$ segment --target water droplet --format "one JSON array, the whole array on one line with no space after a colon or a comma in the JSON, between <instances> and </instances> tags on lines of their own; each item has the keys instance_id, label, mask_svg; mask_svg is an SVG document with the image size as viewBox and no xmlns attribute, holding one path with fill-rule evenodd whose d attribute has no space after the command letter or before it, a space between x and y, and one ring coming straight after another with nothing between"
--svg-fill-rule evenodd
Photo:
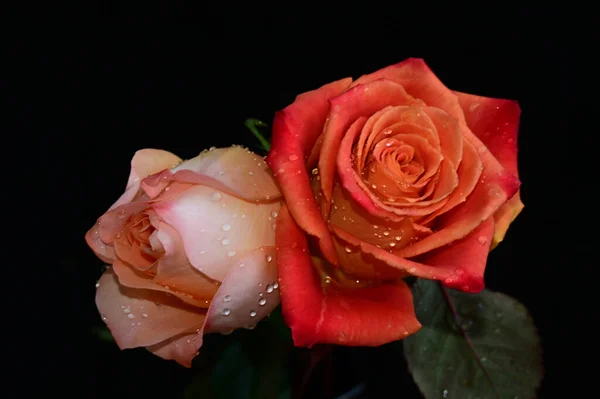
<instances>
[{"instance_id":1,"label":"water droplet","mask_svg":"<svg viewBox=\"0 0 600 399\"><path fill-rule=\"evenodd\" d=\"M324 279L324 283L327 284L331 283L331 277L327 276Z\"/></svg>"},{"instance_id":2,"label":"water droplet","mask_svg":"<svg viewBox=\"0 0 600 399\"><path fill-rule=\"evenodd\" d=\"M222 226L222 230L224 231L228 231L231 230L231 225L229 224L225 224Z\"/></svg>"},{"instance_id":3,"label":"water droplet","mask_svg":"<svg viewBox=\"0 0 600 399\"><path fill-rule=\"evenodd\" d=\"M250 316L251 317L255 317L257 313L255 312L257 311L252 310L252 312L251 310L249 314Z\"/></svg>"},{"instance_id":4,"label":"water droplet","mask_svg":"<svg viewBox=\"0 0 600 399\"><path fill-rule=\"evenodd\" d=\"M236 253L236 251L234 250L231 250L227 251L227 256L229 257L233 257Z\"/></svg>"},{"instance_id":5,"label":"water droplet","mask_svg":"<svg viewBox=\"0 0 600 399\"><path fill-rule=\"evenodd\" d=\"M494 187L489 190L489 195L496 198L500 197L501 194L499 190L495 187Z\"/></svg>"},{"instance_id":6,"label":"water droplet","mask_svg":"<svg viewBox=\"0 0 600 399\"><path fill-rule=\"evenodd\" d=\"M148 316L148 314L144 313L143 312L141 316L143 317L141 318L147 318Z\"/></svg>"},{"instance_id":7,"label":"water droplet","mask_svg":"<svg viewBox=\"0 0 600 399\"><path fill-rule=\"evenodd\" d=\"M218 192L213 192L211 196L211 200L215 201L219 201L222 197L222 195Z\"/></svg>"},{"instance_id":8,"label":"water droplet","mask_svg":"<svg viewBox=\"0 0 600 399\"><path fill-rule=\"evenodd\" d=\"M461 323L461 328L466 331L470 330L471 329L473 325L473 321L469 319L463 319Z\"/></svg>"},{"instance_id":9,"label":"water droplet","mask_svg":"<svg viewBox=\"0 0 600 399\"><path fill-rule=\"evenodd\" d=\"M231 312L232 311L228 308L226 308L222 310L221 314L224 316L228 316Z\"/></svg>"},{"instance_id":10,"label":"water droplet","mask_svg":"<svg viewBox=\"0 0 600 399\"><path fill-rule=\"evenodd\" d=\"M378 229L380 227L377 225L373 225L374 230L375 229Z\"/></svg>"},{"instance_id":11,"label":"water droplet","mask_svg":"<svg viewBox=\"0 0 600 399\"><path fill-rule=\"evenodd\" d=\"M226 238L224 238L223 240L222 238L221 244L224 246L228 245L230 242L230 240Z\"/></svg>"},{"instance_id":12,"label":"water droplet","mask_svg":"<svg viewBox=\"0 0 600 399\"><path fill-rule=\"evenodd\" d=\"M291 161L295 161L298 160L298 156L294 154L291 155L287 158Z\"/></svg>"},{"instance_id":13,"label":"water droplet","mask_svg":"<svg viewBox=\"0 0 600 399\"><path fill-rule=\"evenodd\" d=\"M264 298L260 298L258 302L260 306L264 306L266 303L266 299Z\"/></svg>"},{"instance_id":14,"label":"water droplet","mask_svg":"<svg viewBox=\"0 0 600 399\"><path fill-rule=\"evenodd\" d=\"M245 266L245 264L244 263L240 263L239 266L240 268Z\"/></svg>"},{"instance_id":15,"label":"water droplet","mask_svg":"<svg viewBox=\"0 0 600 399\"><path fill-rule=\"evenodd\" d=\"M278 216L278 212L277 211L273 211L272 213L271 211L271 215L274 219L275 218Z\"/></svg>"},{"instance_id":16,"label":"water droplet","mask_svg":"<svg viewBox=\"0 0 600 399\"><path fill-rule=\"evenodd\" d=\"M266 261L269 262L273 261L272 260L272 256L271 255L267 255L266 257Z\"/></svg>"},{"instance_id":17,"label":"water droplet","mask_svg":"<svg viewBox=\"0 0 600 399\"><path fill-rule=\"evenodd\" d=\"M272 293L274 288L273 289L273 285L272 284L268 284L266 288L266 292L268 293Z\"/></svg>"},{"instance_id":18,"label":"water droplet","mask_svg":"<svg viewBox=\"0 0 600 399\"><path fill-rule=\"evenodd\" d=\"M347 253L351 253L352 251L352 249L346 246L345 248L345 252Z\"/></svg>"},{"instance_id":19,"label":"water droplet","mask_svg":"<svg viewBox=\"0 0 600 399\"><path fill-rule=\"evenodd\" d=\"M393 248L394 246L395 248L396 244L395 242L391 242L390 241L389 246Z\"/></svg>"},{"instance_id":20,"label":"water droplet","mask_svg":"<svg viewBox=\"0 0 600 399\"><path fill-rule=\"evenodd\" d=\"M100 287L100 283L98 282L96 282L95 287L98 288Z\"/></svg>"},{"instance_id":21,"label":"water droplet","mask_svg":"<svg viewBox=\"0 0 600 399\"><path fill-rule=\"evenodd\" d=\"M132 314L130 313L126 316L130 319L134 319L136 317Z\"/></svg>"},{"instance_id":22,"label":"water droplet","mask_svg":"<svg viewBox=\"0 0 600 399\"><path fill-rule=\"evenodd\" d=\"M412 267L408 269L409 273L414 273L416 272L416 268L414 267Z\"/></svg>"},{"instance_id":23,"label":"water droplet","mask_svg":"<svg viewBox=\"0 0 600 399\"><path fill-rule=\"evenodd\" d=\"M389 236L390 232L388 231L384 231L383 234L385 236Z\"/></svg>"},{"instance_id":24,"label":"water droplet","mask_svg":"<svg viewBox=\"0 0 600 399\"><path fill-rule=\"evenodd\" d=\"M251 170L250 172L249 170L248 175L253 176L254 174Z\"/></svg>"},{"instance_id":25,"label":"water droplet","mask_svg":"<svg viewBox=\"0 0 600 399\"><path fill-rule=\"evenodd\" d=\"M377 185L373 184L370 186L374 189L378 188L377 187Z\"/></svg>"},{"instance_id":26,"label":"water droplet","mask_svg":"<svg viewBox=\"0 0 600 399\"><path fill-rule=\"evenodd\" d=\"M483 245L486 244L488 240L486 236L479 236L478 239L479 243Z\"/></svg>"},{"instance_id":27,"label":"water droplet","mask_svg":"<svg viewBox=\"0 0 600 399\"><path fill-rule=\"evenodd\" d=\"M278 281L277 283L276 281L273 285L274 290L275 289L278 289L279 287Z\"/></svg>"},{"instance_id":28,"label":"water droplet","mask_svg":"<svg viewBox=\"0 0 600 399\"><path fill-rule=\"evenodd\" d=\"M402 237L400 236L396 236L395 239L397 241L401 241Z\"/></svg>"},{"instance_id":29,"label":"water droplet","mask_svg":"<svg viewBox=\"0 0 600 399\"><path fill-rule=\"evenodd\" d=\"M444 389L442 392L442 396L443 398L447 398L448 396L448 390Z\"/></svg>"},{"instance_id":30,"label":"water droplet","mask_svg":"<svg viewBox=\"0 0 600 399\"><path fill-rule=\"evenodd\" d=\"M230 302L232 298L231 299L231 295L226 295L223 300L225 302Z\"/></svg>"},{"instance_id":31,"label":"water droplet","mask_svg":"<svg viewBox=\"0 0 600 399\"><path fill-rule=\"evenodd\" d=\"M480 105L480 104L475 102L473 103L469 106L469 111L472 112L477 109Z\"/></svg>"}]
</instances>

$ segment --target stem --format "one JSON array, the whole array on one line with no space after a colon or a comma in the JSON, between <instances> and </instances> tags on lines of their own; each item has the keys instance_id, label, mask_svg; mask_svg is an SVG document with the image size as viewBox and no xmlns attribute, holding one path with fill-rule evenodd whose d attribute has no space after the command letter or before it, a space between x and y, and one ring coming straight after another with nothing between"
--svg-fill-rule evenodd
<instances>
[{"instance_id":1,"label":"stem","mask_svg":"<svg viewBox=\"0 0 600 399\"><path fill-rule=\"evenodd\" d=\"M245 125L253 134L260 142L263 149L270 152L270 145L269 141L265 139L263 135L260 132L257 127L268 127L268 125L261 121L253 118L249 118L245 120Z\"/></svg>"}]
</instances>

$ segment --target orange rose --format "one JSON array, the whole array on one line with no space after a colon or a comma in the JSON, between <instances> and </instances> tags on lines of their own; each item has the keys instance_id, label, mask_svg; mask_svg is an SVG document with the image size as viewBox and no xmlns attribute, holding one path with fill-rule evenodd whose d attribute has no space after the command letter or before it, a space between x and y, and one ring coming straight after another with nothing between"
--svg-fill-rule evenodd
<instances>
[{"instance_id":1,"label":"orange rose","mask_svg":"<svg viewBox=\"0 0 600 399\"><path fill-rule=\"evenodd\" d=\"M86 242L102 260L112 265L103 275L98 283L96 302L100 312L120 348L144 347L162 358L173 359L188 368L201 345L203 333L218 332L226 333L241 327L252 327L274 309L279 302L275 261L275 218L280 207L280 194L270 169L261 157L239 147L206 151L191 160L184 161L169 152L149 149L138 151L131 162L131 172L125 192L86 235Z\"/></svg>"},{"instance_id":2,"label":"orange rose","mask_svg":"<svg viewBox=\"0 0 600 399\"><path fill-rule=\"evenodd\" d=\"M378 345L402 338L419 330L420 324L415 316L410 289L401 279L410 275L439 280L449 287L475 293L483 289L485 264L490 247L501 241L510 223L523 207L518 194L516 143L520 110L516 102L454 92L444 86L422 60L410 59L352 81L350 77L297 96L295 102L275 115L272 149L267 159L275 174L285 199L278 221L277 240L283 313L292 330L296 346L309 346L318 342L350 345Z\"/></svg>"}]
</instances>

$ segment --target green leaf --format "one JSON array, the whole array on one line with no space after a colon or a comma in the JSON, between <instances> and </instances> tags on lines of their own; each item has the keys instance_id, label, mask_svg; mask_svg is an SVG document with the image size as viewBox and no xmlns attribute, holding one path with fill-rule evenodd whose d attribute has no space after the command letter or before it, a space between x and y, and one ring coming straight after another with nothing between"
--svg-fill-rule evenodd
<instances>
[{"instance_id":1,"label":"green leaf","mask_svg":"<svg viewBox=\"0 0 600 399\"><path fill-rule=\"evenodd\" d=\"M420 279L413 287L413 292L417 317L423 326L420 331L404 340L404 353L415 382L426 398L468 399L473 398L485 399L490 398L533 398L543 376L541 346L531 317L524 306L514 299L504 294L485 290L479 294L469 294L444 288L437 282Z\"/></svg>"},{"instance_id":2,"label":"green leaf","mask_svg":"<svg viewBox=\"0 0 600 399\"><path fill-rule=\"evenodd\" d=\"M198 357L194 362L194 368L199 371L189 386L184 396L188 399L200 398L205 399L220 398L218 399L241 398L290 399L291 395L289 370L290 352L293 347L290 333L284 323L278 307L271 315L268 320L260 322L254 330L238 330L229 336L215 335L207 335Z\"/></svg>"},{"instance_id":3,"label":"green leaf","mask_svg":"<svg viewBox=\"0 0 600 399\"><path fill-rule=\"evenodd\" d=\"M259 141L262 149L268 152L270 149L270 144L268 140L260 133L258 127L268 127L267 124L257 119L249 118L245 121L245 125L253 134Z\"/></svg>"}]
</instances>

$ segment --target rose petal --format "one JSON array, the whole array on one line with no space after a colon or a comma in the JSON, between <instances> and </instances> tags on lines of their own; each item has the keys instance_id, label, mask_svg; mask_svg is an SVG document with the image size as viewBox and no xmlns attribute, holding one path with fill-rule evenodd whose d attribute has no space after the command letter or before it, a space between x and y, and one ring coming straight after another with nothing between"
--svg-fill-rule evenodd
<instances>
[{"instance_id":1,"label":"rose petal","mask_svg":"<svg viewBox=\"0 0 600 399\"><path fill-rule=\"evenodd\" d=\"M201 327L192 332L181 334L154 345L148 346L146 349L158 356L166 360L174 360L181 365L188 368L191 368L193 358L199 353L198 351L203 342L203 332Z\"/></svg>"},{"instance_id":2,"label":"rose petal","mask_svg":"<svg viewBox=\"0 0 600 399\"><path fill-rule=\"evenodd\" d=\"M445 205L440 209L433 212L428 216L423 219L418 219L419 223L426 225L432 221L440 215L445 213L454 208L465 201L471 193L477 184L481 175L483 169L477 152L470 142L464 140L463 147L462 162L457 172L458 186L454 189Z\"/></svg>"},{"instance_id":3,"label":"rose petal","mask_svg":"<svg viewBox=\"0 0 600 399\"><path fill-rule=\"evenodd\" d=\"M321 216L319 208L312 194L309 177L304 166L305 159L309 154L322 131L329 108L329 99L338 95L351 83L351 79L347 78L331 83L316 90L299 95L294 102L283 110L276 113L273 124L272 148L266 160L274 171L284 198L295 198L287 204L291 213L305 231L318 238L321 250L326 258L332 263L337 263L332 240Z\"/></svg>"},{"instance_id":4,"label":"rose petal","mask_svg":"<svg viewBox=\"0 0 600 399\"><path fill-rule=\"evenodd\" d=\"M205 329L206 333L215 332L226 333L241 327L253 328L257 323L273 311L280 301L277 277L277 261L275 247L262 247L250 252L235 263L230 269L214 299L207 314L207 320Z\"/></svg>"},{"instance_id":5,"label":"rose petal","mask_svg":"<svg viewBox=\"0 0 600 399\"><path fill-rule=\"evenodd\" d=\"M333 188L335 175L336 155L342 140L347 130L355 120L361 117L367 117L387 106L408 105L412 104L416 101L407 94L403 87L391 81L382 79L350 90L330 100L331 108L328 121L325 127L324 136L319 162L319 167L323 194L326 200L330 201Z\"/></svg>"},{"instance_id":6,"label":"rose petal","mask_svg":"<svg viewBox=\"0 0 600 399\"><path fill-rule=\"evenodd\" d=\"M232 258L247 251L263 246L275 245L274 222L281 203L251 203L204 186L193 186L172 201L160 202L152 205L161 220L173 227L180 235L189 262L201 272L214 280L222 281L227 274Z\"/></svg>"},{"instance_id":7,"label":"rose petal","mask_svg":"<svg viewBox=\"0 0 600 399\"><path fill-rule=\"evenodd\" d=\"M281 196L275 179L267 163L258 155L248 150L236 146L205 151L198 156L183 162L172 170L174 180L183 182L209 185L213 187L250 201L276 200ZM190 171L196 174L182 173L184 171Z\"/></svg>"},{"instance_id":8,"label":"rose petal","mask_svg":"<svg viewBox=\"0 0 600 399\"><path fill-rule=\"evenodd\" d=\"M174 290L171 290L170 286L161 284L155 281L153 275L142 272L118 260L113 263L113 271L117 276L120 284L123 286L136 289L154 290L174 295L187 304L200 308L208 308L210 302L203 299L198 299L193 297L188 294Z\"/></svg>"},{"instance_id":9,"label":"rose petal","mask_svg":"<svg viewBox=\"0 0 600 399\"><path fill-rule=\"evenodd\" d=\"M484 288L483 281L483 275L493 231L493 220L490 218L481 224L472 232L468 236L449 245L424 256L419 261L409 260L387 250L368 243L336 226L332 226L334 234L358 250L375 257L391 266L418 277L429 279L440 280L449 287L475 293L480 291Z\"/></svg>"},{"instance_id":10,"label":"rose petal","mask_svg":"<svg viewBox=\"0 0 600 399\"><path fill-rule=\"evenodd\" d=\"M278 263L283 315L292 332L295 345L309 347L318 343L342 344L349 346L376 346L400 339L419 330L421 326L415 316L410 289L401 280L396 284L383 284L377 287L361 288L323 287L315 273L309 253L306 238L284 206L278 219L277 242L279 253Z\"/></svg>"},{"instance_id":11,"label":"rose petal","mask_svg":"<svg viewBox=\"0 0 600 399\"><path fill-rule=\"evenodd\" d=\"M139 190L141 182L146 177L159 172L165 169L169 169L174 167L182 161L179 157L167 151L154 149L142 149L135 153L131 161L131 169L125 193L112 205L110 209L116 208L118 206L132 201Z\"/></svg>"},{"instance_id":12,"label":"rose petal","mask_svg":"<svg viewBox=\"0 0 600 399\"><path fill-rule=\"evenodd\" d=\"M451 162L454 167L458 168L462 159L463 143L462 133L459 126L458 121L439 108L431 107L424 107L423 110L430 118L435 125L440 142L441 151L445 159Z\"/></svg>"},{"instance_id":13,"label":"rose petal","mask_svg":"<svg viewBox=\"0 0 600 399\"><path fill-rule=\"evenodd\" d=\"M458 92L454 92L457 96L464 113L467 124L471 130L483 143L505 169L518 177L517 160L517 139L520 115L521 111L518 102L509 100L484 97Z\"/></svg>"},{"instance_id":14,"label":"rose petal","mask_svg":"<svg viewBox=\"0 0 600 399\"><path fill-rule=\"evenodd\" d=\"M217 291L218 285L191 265L186 256L185 250L180 236L174 228L165 223L161 223L158 230L157 236L165 251L165 253L162 258L158 260L157 273L153 281L161 285L169 286L171 290L184 293L191 296L201 302L203 307L208 307L205 304L213 298Z\"/></svg>"},{"instance_id":15,"label":"rose petal","mask_svg":"<svg viewBox=\"0 0 600 399\"><path fill-rule=\"evenodd\" d=\"M86 233L85 238L87 244L98 257L103 261L110 264L116 259L116 255L113 247L105 243L102 239L100 235L100 221L99 221Z\"/></svg>"},{"instance_id":16,"label":"rose petal","mask_svg":"<svg viewBox=\"0 0 600 399\"><path fill-rule=\"evenodd\" d=\"M96 302L98 309L111 332L118 346L122 349L153 345L187 331L201 327L205 318L204 311L187 305L175 297L162 292L152 290L128 288L120 284L114 272L109 268L101 277L96 294Z\"/></svg>"},{"instance_id":17,"label":"rose petal","mask_svg":"<svg viewBox=\"0 0 600 399\"><path fill-rule=\"evenodd\" d=\"M432 252L425 254L420 261L424 263L440 269L454 270L454 273L446 277L443 282L447 287L461 290L465 292L477 293L484 289L484 272L491 242L494 230L494 223L491 217L481 224L465 238L455 242L451 245L440 248Z\"/></svg>"},{"instance_id":18,"label":"rose petal","mask_svg":"<svg viewBox=\"0 0 600 399\"><path fill-rule=\"evenodd\" d=\"M478 96L470 94L455 92L464 111L466 122L473 132L483 143L507 171L518 177L517 158L517 139L520 115L521 111L517 101L491 98ZM503 238L510 224L518 215L524 207L520 197L517 193L495 213L496 227L492 248L496 246Z\"/></svg>"},{"instance_id":19,"label":"rose petal","mask_svg":"<svg viewBox=\"0 0 600 399\"><path fill-rule=\"evenodd\" d=\"M504 173L497 177L493 177L486 171L485 166L480 180L465 202L455 207L452 212L447 213L437 218L435 232L419 241L402 249L398 255L407 258L423 254L446 245L467 236L481 223L488 218L517 191L519 182L514 176Z\"/></svg>"},{"instance_id":20,"label":"rose petal","mask_svg":"<svg viewBox=\"0 0 600 399\"><path fill-rule=\"evenodd\" d=\"M524 207L520 197L520 193L518 192L514 196L498 209L494 215L495 226L495 230L491 249L494 249L503 239L510 225L520 213Z\"/></svg>"}]
</instances>

